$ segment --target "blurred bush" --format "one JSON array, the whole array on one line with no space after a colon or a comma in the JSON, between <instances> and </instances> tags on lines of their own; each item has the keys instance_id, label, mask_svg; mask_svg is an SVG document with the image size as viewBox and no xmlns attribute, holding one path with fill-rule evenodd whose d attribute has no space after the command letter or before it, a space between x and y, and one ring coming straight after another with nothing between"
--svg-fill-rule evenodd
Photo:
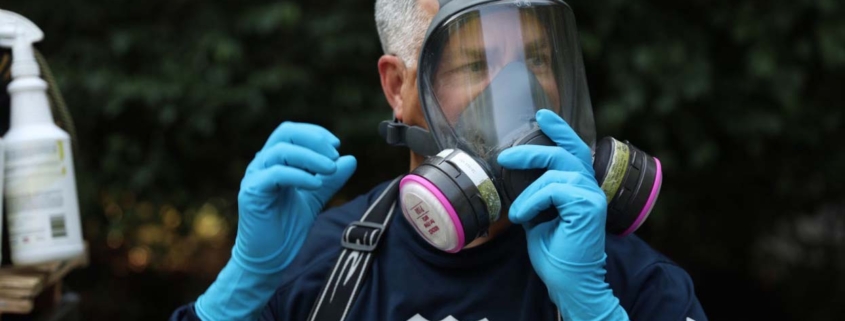
<instances>
[{"instance_id":1,"label":"blurred bush","mask_svg":"<svg viewBox=\"0 0 845 321\"><path fill-rule=\"evenodd\" d=\"M9 0L0 6L32 19L47 35L39 46L53 68L73 114L79 135L78 177L85 232L92 249L92 268L74 273L68 284L82 294L89 319L159 319L199 295L227 260L236 227L236 194L244 168L275 126L286 120L318 123L335 132L343 142L342 151L360 158L357 174L332 202L334 206L407 169L407 151L386 147L376 133L377 123L392 116L379 87L376 61L381 53L373 20L373 1L240 1L236 2L166 1L43 1ZM661 159L666 177L659 204L639 235L687 269L695 279L698 293L712 319L826 320L845 311L840 302L845 301L845 150L839 141L845 134L842 86L845 77L845 4L835 0L711 1L600 1L570 1L578 21L599 134L627 139Z\"/></svg>"}]
</instances>

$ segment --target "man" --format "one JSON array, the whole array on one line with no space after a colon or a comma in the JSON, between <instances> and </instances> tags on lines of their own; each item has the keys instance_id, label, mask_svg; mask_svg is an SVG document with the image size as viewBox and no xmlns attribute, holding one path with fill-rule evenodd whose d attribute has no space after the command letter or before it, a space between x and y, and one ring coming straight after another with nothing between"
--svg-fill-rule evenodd
<instances>
[{"instance_id":1,"label":"man","mask_svg":"<svg viewBox=\"0 0 845 321\"><path fill-rule=\"evenodd\" d=\"M687 273L634 236L606 235L607 197L591 166L592 118L572 18L568 6L559 1L490 1L376 0L376 19L385 54L377 61L382 87L399 126L424 135L399 139L411 148L410 174L404 176L394 208L400 208L405 217L390 219L366 278L355 286L359 294L343 311L346 320L706 320ZM349 179L357 165L353 156L338 156L339 140L327 130L313 125L287 122L278 127L248 167L239 194L239 227L232 258L217 279L197 301L176 311L171 320L308 320L316 301L337 293L321 291L341 252L340 239L345 227L369 214L396 183L382 184L345 205L317 215L333 194ZM450 158L452 164L476 185L454 195L436 177L437 167ZM529 186L514 187L519 170L542 169L542 177L531 177ZM518 144L526 137L541 132L550 144ZM368 263L347 256L341 269ZM653 204L654 195L636 221L640 224ZM481 191L483 199L459 198ZM538 220L543 211L552 211L553 218ZM485 182L495 182L496 187L484 190ZM346 283L352 275L340 273Z\"/></svg>"}]
</instances>

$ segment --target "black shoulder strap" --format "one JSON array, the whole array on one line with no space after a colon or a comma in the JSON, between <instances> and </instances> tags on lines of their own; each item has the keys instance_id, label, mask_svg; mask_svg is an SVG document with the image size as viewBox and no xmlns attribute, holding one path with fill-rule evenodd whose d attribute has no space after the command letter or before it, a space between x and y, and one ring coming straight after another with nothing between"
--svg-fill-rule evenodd
<instances>
[{"instance_id":1,"label":"black shoulder strap","mask_svg":"<svg viewBox=\"0 0 845 321\"><path fill-rule=\"evenodd\" d=\"M393 180L369 208L359 221L352 222L343 232L341 243L343 249L335 264L330 276L324 284L316 302L307 321L340 321L344 320L359 291L359 286L367 274L372 263L371 258L382 236L386 230L392 217L398 192L398 183L401 177Z\"/></svg>"}]
</instances>

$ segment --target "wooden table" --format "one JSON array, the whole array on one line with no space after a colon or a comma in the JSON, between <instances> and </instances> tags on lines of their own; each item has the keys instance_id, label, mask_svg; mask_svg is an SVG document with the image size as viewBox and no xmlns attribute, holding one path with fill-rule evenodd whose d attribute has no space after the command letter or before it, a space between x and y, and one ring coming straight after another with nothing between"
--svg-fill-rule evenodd
<instances>
[{"instance_id":1,"label":"wooden table","mask_svg":"<svg viewBox=\"0 0 845 321\"><path fill-rule=\"evenodd\" d=\"M0 320L65 320L52 318L43 318L41 311L60 311L70 303L78 304L79 298L75 295L62 293L62 280L72 270L88 266L88 254L86 246L86 251L76 257L65 260L24 267L10 266L0 266Z\"/></svg>"}]
</instances>

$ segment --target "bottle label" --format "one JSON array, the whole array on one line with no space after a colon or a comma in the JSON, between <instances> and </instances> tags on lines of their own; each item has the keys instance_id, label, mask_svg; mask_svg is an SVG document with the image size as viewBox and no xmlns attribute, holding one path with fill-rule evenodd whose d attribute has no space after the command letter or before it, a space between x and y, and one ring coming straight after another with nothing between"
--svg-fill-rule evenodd
<instances>
[{"instance_id":1,"label":"bottle label","mask_svg":"<svg viewBox=\"0 0 845 321\"><path fill-rule=\"evenodd\" d=\"M35 246L51 245L58 241L66 240L70 237L79 238L79 213L76 188L73 173L73 165L68 142L61 140L42 140L38 141L29 141L6 145L5 162L5 188L4 193L7 210L7 220L10 244L13 250Z\"/></svg>"}]
</instances>

